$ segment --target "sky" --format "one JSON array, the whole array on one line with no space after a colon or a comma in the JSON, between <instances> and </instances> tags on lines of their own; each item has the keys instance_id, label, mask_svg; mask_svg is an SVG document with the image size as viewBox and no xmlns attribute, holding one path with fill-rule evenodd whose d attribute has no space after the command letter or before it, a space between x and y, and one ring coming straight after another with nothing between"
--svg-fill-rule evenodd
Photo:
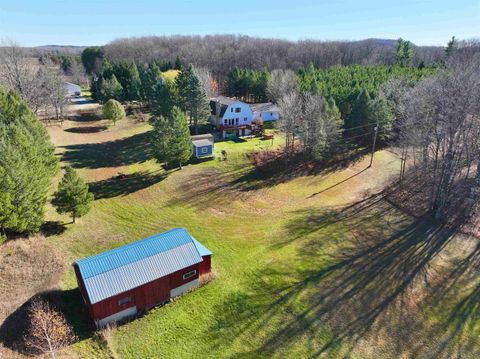
<instances>
[{"instance_id":1,"label":"sky","mask_svg":"<svg viewBox=\"0 0 480 359\"><path fill-rule=\"evenodd\" d=\"M217 0L82 0L78 1L64 0L0 0L0 40L13 40L25 46L34 46L51 44L62 45L102 45L118 38L151 35L193 34L201 35L214 34L241 34L261 37L294 40L312 39L323 40L357 40L369 38L396 39L400 37L411 41L418 45L444 45L453 35L459 39L480 38L480 0L405 0L391 1L369 0L263 0L243 0L239 1Z\"/></svg>"}]
</instances>

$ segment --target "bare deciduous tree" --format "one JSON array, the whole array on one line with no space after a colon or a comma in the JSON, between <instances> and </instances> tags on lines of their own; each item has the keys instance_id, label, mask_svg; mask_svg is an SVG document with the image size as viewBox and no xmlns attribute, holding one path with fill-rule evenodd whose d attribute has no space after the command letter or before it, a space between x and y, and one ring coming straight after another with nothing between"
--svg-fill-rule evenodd
<instances>
[{"instance_id":1,"label":"bare deciduous tree","mask_svg":"<svg viewBox=\"0 0 480 359\"><path fill-rule=\"evenodd\" d=\"M38 76L39 65L30 61L33 59L28 59L26 50L13 41L9 41L0 47L0 81L3 82L3 85L18 92L21 96L28 104L32 110L36 113L41 106L41 96L39 91L41 80Z\"/></svg>"},{"instance_id":2,"label":"bare deciduous tree","mask_svg":"<svg viewBox=\"0 0 480 359\"><path fill-rule=\"evenodd\" d=\"M294 72L290 70L281 70L277 69L272 72L268 82L267 91L267 95L270 101L277 103L284 95L295 92L298 92L299 87L298 78Z\"/></svg>"},{"instance_id":3,"label":"bare deciduous tree","mask_svg":"<svg viewBox=\"0 0 480 359\"><path fill-rule=\"evenodd\" d=\"M173 62L178 55L184 63L191 63L198 67L208 68L216 76L224 76L235 67L259 70L288 69L296 70L300 66L306 67L312 62L316 67L325 68L337 65L365 64L372 65L384 64L393 65L395 60L394 52L395 42L390 40L381 40L371 39L359 41L327 41L305 40L296 42L277 39L268 39L237 35L177 36L151 36L147 37L118 39L104 46L105 57L114 62L122 60L136 61L140 63L147 63L160 59ZM417 66L421 63L428 65L437 62L443 58L444 51L442 47L415 47L415 55L412 65Z\"/></svg>"},{"instance_id":4,"label":"bare deciduous tree","mask_svg":"<svg viewBox=\"0 0 480 359\"><path fill-rule=\"evenodd\" d=\"M50 61L46 61L42 66L35 58L29 57L28 51L14 42L9 42L0 48L0 84L19 93L23 100L25 100L34 113L38 113L42 109L47 116L54 116L57 120L63 115L64 109L68 101L66 97L66 91L58 69L54 67Z\"/></svg>"},{"instance_id":5,"label":"bare deciduous tree","mask_svg":"<svg viewBox=\"0 0 480 359\"><path fill-rule=\"evenodd\" d=\"M288 91L279 99L278 103L281 115L277 125L285 132L285 151L288 156L294 153L297 147L302 149L303 153L309 158L320 159L329 151L332 145L338 138L341 124L340 113L334 103L328 103L322 96L309 93L302 93L297 90ZM300 140L299 147L295 143L297 139Z\"/></svg>"},{"instance_id":6,"label":"bare deciduous tree","mask_svg":"<svg viewBox=\"0 0 480 359\"><path fill-rule=\"evenodd\" d=\"M460 196L469 197L472 189L480 184L480 148L478 141L480 130L480 55L468 58L453 56L447 64L447 68L438 72L434 77L424 79L412 87L405 83L394 82L389 84L387 95L394 107L397 118L397 128L400 132L399 140L404 152L407 147L425 175L429 190L428 201L428 208L433 216L437 218L444 217L454 202L458 202ZM477 181L470 180L475 176L472 170L476 168Z\"/></svg>"},{"instance_id":7,"label":"bare deciduous tree","mask_svg":"<svg viewBox=\"0 0 480 359\"><path fill-rule=\"evenodd\" d=\"M47 302L38 298L33 300L29 308L28 314L29 322L29 328L25 338L25 342L28 348L34 353L44 353L49 354L55 359L57 351L77 340L72 329L62 314L56 310Z\"/></svg>"},{"instance_id":8,"label":"bare deciduous tree","mask_svg":"<svg viewBox=\"0 0 480 359\"><path fill-rule=\"evenodd\" d=\"M205 90L208 97L210 98L218 95L218 88L216 88L214 79L213 78L210 71L206 68L194 68L194 70L196 74L203 86Z\"/></svg>"}]
</instances>

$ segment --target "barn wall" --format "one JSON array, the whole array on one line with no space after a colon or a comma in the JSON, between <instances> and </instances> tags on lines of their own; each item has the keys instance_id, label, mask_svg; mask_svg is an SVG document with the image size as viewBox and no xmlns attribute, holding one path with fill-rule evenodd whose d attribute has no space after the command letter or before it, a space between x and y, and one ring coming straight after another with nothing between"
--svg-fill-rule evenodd
<instances>
[{"instance_id":1,"label":"barn wall","mask_svg":"<svg viewBox=\"0 0 480 359\"><path fill-rule=\"evenodd\" d=\"M136 306L139 312L145 310L170 299L170 290L178 287L199 278L199 264L196 264L171 274L133 289L108 298L104 300L89 306L91 309L90 313L93 320L104 318L133 306ZM184 274L196 269L196 275L187 279L183 279ZM119 300L130 296L130 301L125 304L119 304Z\"/></svg>"},{"instance_id":2,"label":"barn wall","mask_svg":"<svg viewBox=\"0 0 480 359\"><path fill-rule=\"evenodd\" d=\"M204 261L199 264L199 275L201 276L205 274L207 274L211 272L211 256L209 255L201 257L203 260Z\"/></svg>"},{"instance_id":3,"label":"barn wall","mask_svg":"<svg viewBox=\"0 0 480 359\"><path fill-rule=\"evenodd\" d=\"M173 289L191 281L198 279L199 275L199 264L195 264L195 265L190 266L169 275L170 283L170 289ZM193 270L196 270L197 272L194 276L189 278L185 280L183 279L183 275Z\"/></svg>"},{"instance_id":4,"label":"barn wall","mask_svg":"<svg viewBox=\"0 0 480 359\"><path fill-rule=\"evenodd\" d=\"M94 317L93 310L92 306L91 306L89 297L88 297L84 283L78 267L77 265L74 265L74 270L76 277L78 286L82 296L88 309L91 318L93 318Z\"/></svg>"},{"instance_id":5,"label":"barn wall","mask_svg":"<svg viewBox=\"0 0 480 359\"><path fill-rule=\"evenodd\" d=\"M93 320L106 317L130 307L136 306L138 311L142 311L169 299L169 292L170 288L168 275L167 277L163 277L133 289L108 298L92 305L93 311ZM119 301L125 297L130 297L130 301L125 304L120 304Z\"/></svg>"}]
</instances>

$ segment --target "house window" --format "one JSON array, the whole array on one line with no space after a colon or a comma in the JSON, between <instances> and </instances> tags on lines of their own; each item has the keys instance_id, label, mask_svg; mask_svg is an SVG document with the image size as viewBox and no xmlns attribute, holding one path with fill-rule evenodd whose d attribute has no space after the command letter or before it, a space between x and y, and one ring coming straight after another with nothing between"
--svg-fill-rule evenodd
<instances>
[{"instance_id":1,"label":"house window","mask_svg":"<svg viewBox=\"0 0 480 359\"><path fill-rule=\"evenodd\" d=\"M270 112L270 116L273 116L273 114L274 113Z\"/></svg>"},{"instance_id":2,"label":"house window","mask_svg":"<svg viewBox=\"0 0 480 359\"><path fill-rule=\"evenodd\" d=\"M236 109L235 107L235 111L236 113L240 113L241 112L241 108L239 107L237 107Z\"/></svg>"},{"instance_id":3,"label":"house window","mask_svg":"<svg viewBox=\"0 0 480 359\"><path fill-rule=\"evenodd\" d=\"M239 122L239 118L236 118L235 121L237 125Z\"/></svg>"},{"instance_id":4,"label":"house window","mask_svg":"<svg viewBox=\"0 0 480 359\"><path fill-rule=\"evenodd\" d=\"M247 121L247 117L244 117L244 121Z\"/></svg>"},{"instance_id":5,"label":"house window","mask_svg":"<svg viewBox=\"0 0 480 359\"><path fill-rule=\"evenodd\" d=\"M183 279L185 280L193 277L197 274L197 271L195 270L188 272L183 275Z\"/></svg>"},{"instance_id":6,"label":"house window","mask_svg":"<svg viewBox=\"0 0 480 359\"><path fill-rule=\"evenodd\" d=\"M204 154L208 153L208 148L206 147L202 147L201 152Z\"/></svg>"},{"instance_id":7,"label":"house window","mask_svg":"<svg viewBox=\"0 0 480 359\"><path fill-rule=\"evenodd\" d=\"M224 121L225 126L226 125L228 120L226 118Z\"/></svg>"},{"instance_id":8,"label":"house window","mask_svg":"<svg viewBox=\"0 0 480 359\"><path fill-rule=\"evenodd\" d=\"M118 302L119 305L121 306L127 304L131 301L131 297L125 297L121 299Z\"/></svg>"},{"instance_id":9,"label":"house window","mask_svg":"<svg viewBox=\"0 0 480 359\"><path fill-rule=\"evenodd\" d=\"M231 109L231 112L233 112L234 108L233 110L233 106Z\"/></svg>"}]
</instances>

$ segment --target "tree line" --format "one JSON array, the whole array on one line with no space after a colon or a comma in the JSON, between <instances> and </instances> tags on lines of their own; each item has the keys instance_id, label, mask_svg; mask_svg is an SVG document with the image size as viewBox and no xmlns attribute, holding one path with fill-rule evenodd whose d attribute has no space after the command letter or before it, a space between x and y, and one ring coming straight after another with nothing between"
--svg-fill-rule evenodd
<instances>
[{"instance_id":1,"label":"tree line","mask_svg":"<svg viewBox=\"0 0 480 359\"><path fill-rule=\"evenodd\" d=\"M452 221L457 216L470 216L478 212L478 201L480 197L480 147L478 141L480 133L480 54L465 57L462 53L452 54L451 49L447 47L448 55L445 68L441 68L432 76L414 83L402 78L391 79L382 89L382 95L392 107L398 134L395 144L402 149L402 169L401 178L410 180L411 184L407 189L412 197L423 193L423 203L427 212L437 219L448 219ZM406 167L407 160L411 165L408 171Z\"/></svg>"},{"instance_id":2,"label":"tree line","mask_svg":"<svg viewBox=\"0 0 480 359\"><path fill-rule=\"evenodd\" d=\"M111 61L129 60L139 63L148 63L156 59L165 59L173 62L177 56L185 63L191 63L198 67L208 68L216 76L223 77L236 67L244 69L260 70L289 69L296 71L300 67L304 67L312 63L318 68L326 68L337 65L346 66L355 64L366 65L392 65L396 63L395 48L396 44L395 40L385 40L371 39L360 41L327 41L305 40L296 42L276 39L268 39L237 35L211 35L207 36L155 36L119 39L111 42L103 47L104 56ZM423 63L428 66L439 61L443 56L443 48L417 46L413 45L415 52L412 62L413 67Z\"/></svg>"},{"instance_id":3,"label":"tree line","mask_svg":"<svg viewBox=\"0 0 480 359\"><path fill-rule=\"evenodd\" d=\"M395 66L366 66L354 65L346 67L335 67L328 69L317 69L311 65L306 68L301 68L298 72L298 76L301 90L319 94L327 98L332 98L338 106L343 120L343 127L346 135L360 135L371 130L367 125L374 124L378 121L387 122L393 117L388 114L388 106L382 99L378 98L379 91L382 85L392 78L402 78L412 83L417 82L421 79L431 76L437 71L435 67L426 67L422 68Z\"/></svg>"}]
</instances>

